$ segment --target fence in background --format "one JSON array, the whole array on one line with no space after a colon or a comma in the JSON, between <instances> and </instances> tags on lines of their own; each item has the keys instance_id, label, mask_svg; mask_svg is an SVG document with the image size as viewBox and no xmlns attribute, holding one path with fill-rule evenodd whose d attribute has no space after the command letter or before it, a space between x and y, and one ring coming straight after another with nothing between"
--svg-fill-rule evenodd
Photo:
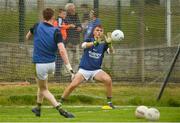
<instances>
[{"instance_id":1,"label":"fence in background","mask_svg":"<svg viewBox=\"0 0 180 123\"><path fill-rule=\"evenodd\" d=\"M142 82L143 78L145 82L161 82L163 79L176 52L177 47L154 47L156 48L138 49L116 49L116 54L112 55L105 54L104 62L103 63L102 68L111 75L114 82ZM35 74L34 66L32 63L32 45L22 45L11 43L0 43L0 81L7 82L22 81L26 81L35 82L34 78ZM61 70L59 74L49 76L49 81L62 82L70 82L70 75L67 71L63 65ZM72 53L73 49L67 48L70 59L73 68L77 71L79 63L80 58L82 54L82 50L80 49L78 54L73 58ZM180 82L180 59L178 58L177 62L170 77L170 82ZM143 50L144 52L144 58L140 60L139 53ZM143 60L144 61L144 65L138 63ZM142 73L142 69L144 69L144 73Z\"/></svg>"}]
</instances>

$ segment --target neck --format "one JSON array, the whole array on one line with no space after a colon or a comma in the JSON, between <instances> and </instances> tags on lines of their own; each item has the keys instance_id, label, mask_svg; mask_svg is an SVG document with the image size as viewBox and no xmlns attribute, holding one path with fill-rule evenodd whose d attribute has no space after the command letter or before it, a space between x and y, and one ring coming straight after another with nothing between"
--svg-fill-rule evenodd
<instances>
[{"instance_id":1,"label":"neck","mask_svg":"<svg viewBox=\"0 0 180 123\"><path fill-rule=\"evenodd\" d=\"M43 21L49 24L53 25L53 24L52 20L46 21L48 20L45 20Z\"/></svg>"}]
</instances>

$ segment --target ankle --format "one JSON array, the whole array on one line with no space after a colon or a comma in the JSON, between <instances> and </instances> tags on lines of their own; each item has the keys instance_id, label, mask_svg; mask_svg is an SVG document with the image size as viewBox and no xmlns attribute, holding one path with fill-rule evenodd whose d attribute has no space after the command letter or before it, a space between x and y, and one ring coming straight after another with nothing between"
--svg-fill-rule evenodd
<instances>
[{"instance_id":1,"label":"ankle","mask_svg":"<svg viewBox=\"0 0 180 123\"><path fill-rule=\"evenodd\" d=\"M37 103L37 109L41 109L41 105L43 105L41 103Z\"/></svg>"},{"instance_id":2,"label":"ankle","mask_svg":"<svg viewBox=\"0 0 180 123\"><path fill-rule=\"evenodd\" d=\"M60 103L62 103L66 100L64 99L66 98L62 97L61 96Z\"/></svg>"},{"instance_id":3,"label":"ankle","mask_svg":"<svg viewBox=\"0 0 180 123\"><path fill-rule=\"evenodd\" d=\"M55 107L57 110L61 109L61 103L60 103Z\"/></svg>"},{"instance_id":4,"label":"ankle","mask_svg":"<svg viewBox=\"0 0 180 123\"><path fill-rule=\"evenodd\" d=\"M107 97L107 103L111 103L112 97Z\"/></svg>"}]
</instances>

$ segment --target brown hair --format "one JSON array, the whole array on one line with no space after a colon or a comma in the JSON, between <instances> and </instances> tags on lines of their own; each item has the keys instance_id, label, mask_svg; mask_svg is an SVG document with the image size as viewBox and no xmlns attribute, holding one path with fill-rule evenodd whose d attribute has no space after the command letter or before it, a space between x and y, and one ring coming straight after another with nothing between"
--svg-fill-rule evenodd
<instances>
[{"instance_id":1,"label":"brown hair","mask_svg":"<svg viewBox=\"0 0 180 123\"><path fill-rule=\"evenodd\" d=\"M45 8L47 9L43 10L43 16L44 20L45 20L49 21L54 15L54 11L50 8Z\"/></svg>"},{"instance_id":2,"label":"brown hair","mask_svg":"<svg viewBox=\"0 0 180 123\"><path fill-rule=\"evenodd\" d=\"M97 27L103 29L102 25L96 25L93 29L93 33L96 27L97 29Z\"/></svg>"},{"instance_id":3,"label":"brown hair","mask_svg":"<svg viewBox=\"0 0 180 123\"><path fill-rule=\"evenodd\" d=\"M59 9L59 13L64 12L67 10L60 8Z\"/></svg>"}]
</instances>

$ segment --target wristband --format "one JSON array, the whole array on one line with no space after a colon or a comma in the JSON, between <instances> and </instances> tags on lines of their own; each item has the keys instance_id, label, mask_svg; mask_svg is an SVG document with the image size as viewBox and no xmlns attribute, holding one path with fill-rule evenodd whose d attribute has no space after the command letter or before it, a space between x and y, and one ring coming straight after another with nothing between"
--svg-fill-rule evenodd
<instances>
[{"instance_id":1,"label":"wristband","mask_svg":"<svg viewBox=\"0 0 180 123\"><path fill-rule=\"evenodd\" d=\"M99 44L99 42L97 41L95 41L93 42L94 46L100 45Z\"/></svg>"},{"instance_id":2,"label":"wristband","mask_svg":"<svg viewBox=\"0 0 180 123\"><path fill-rule=\"evenodd\" d=\"M72 68L70 63L69 63L65 65L69 72L71 72Z\"/></svg>"}]
</instances>

